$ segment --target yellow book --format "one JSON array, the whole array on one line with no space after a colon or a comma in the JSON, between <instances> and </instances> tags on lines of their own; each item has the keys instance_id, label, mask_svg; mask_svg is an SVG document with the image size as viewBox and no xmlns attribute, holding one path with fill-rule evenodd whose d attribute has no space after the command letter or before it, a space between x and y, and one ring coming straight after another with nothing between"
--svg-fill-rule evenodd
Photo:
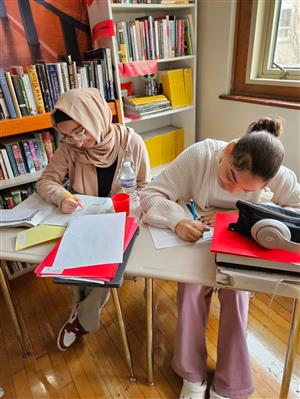
<instances>
[{"instance_id":1,"label":"yellow book","mask_svg":"<svg viewBox=\"0 0 300 399\"><path fill-rule=\"evenodd\" d=\"M177 157L184 149L184 129L177 129L175 132L175 157Z\"/></svg>"},{"instance_id":2,"label":"yellow book","mask_svg":"<svg viewBox=\"0 0 300 399\"><path fill-rule=\"evenodd\" d=\"M170 163L171 161L175 159L175 133L176 132L172 131L171 132L161 135L162 158L162 164Z\"/></svg>"},{"instance_id":3,"label":"yellow book","mask_svg":"<svg viewBox=\"0 0 300 399\"><path fill-rule=\"evenodd\" d=\"M120 43L120 47L121 61L123 63L127 62L127 58L126 56L127 52L126 48L126 44L124 44Z\"/></svg>"},{"instance_id":4,"label":"yellow book","mask_svg":"<svg viewBox=\"0 0 300 399\"><path fill-rule=\"evenodd\" d=\"M192 95L193 97L192 88L192 70L191 68L188 68L184 69L184 81L185 87L186 101L186 105L192 105L192 100L193 102Z\"/></svg>"},{"instance_id":5,"label":"yellow book","mask_svg":"<svg viewBox=\"0 0 300 399\"><path fill-rule=\"evenodd\" d=\"M149 155L150 163L151 167L159 166L162 163L161 158L162 149L161 146L161 140L159 136L155 136L153 137L149 137L149 138L145 140L146 147Z\"/></svg>"},{"instance_id":6,"label":"yellow book","mask_svg":"<svg viewBox=\"0 0 300 399\"><path fill-rule=\"evenodd\" d=\"M35 65L30 65L25 67L25 71L28 73L35 101L38 113L45 113L45 108L42 94L38 77Z\"/></svg>"},{"instance_id":7,"label":"yellow book","mask_svg":"<svg viewBox=\"0 0 300 399\"><path fill-rule=\"evenodd\" d=\"M63 236L65 231L66 227L53 225L38 225L38 226L24 230L18 233L16 239L15 250L18 251L35 245L57 239Z\"/></svg>"},{"instance_id":8,"label":"yellow book","mask_svg":"<svg viewBox=\"0 0 300 399\"><path fill-rule=\"evenodd\" d=\"M135 105L141 105L145 104L154 103L160 101L166 100L166 99L165 95L157 95L155 96L149 96L133 98L129 99L129 101Z\"/></svg>"}]
</instances>

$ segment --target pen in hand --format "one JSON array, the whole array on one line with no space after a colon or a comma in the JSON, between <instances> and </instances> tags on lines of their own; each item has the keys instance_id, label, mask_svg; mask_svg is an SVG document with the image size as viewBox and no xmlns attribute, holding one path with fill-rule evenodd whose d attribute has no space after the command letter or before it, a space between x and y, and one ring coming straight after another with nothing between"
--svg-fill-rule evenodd
<instances>
[{"instance_id":1,"label":"pen in hand","mask_svg":"<svg viewBox=\"0 0 300 399\"><path fill-rule=\"evenodd\" d=\"M197 220L200 221L201 219L197 214L195 208L195 204L193 200L191 198L190 202L186 203L186 205L193 217L193 220Z\"/></svg>"},{"instance_id":2,"label":"pen in hand","mask_svg":"<svg viewBox=\"0 0 300 399\"><path fill-rule=\"evenodd\" d=\"M78 204L78 206L81 206L79 207L84 208L83 204L70 193L66 190L62 188L60 188L60 192L61 190L65 195L65 196L69 198L74 202Z\"/></svg>"}]
</instances>

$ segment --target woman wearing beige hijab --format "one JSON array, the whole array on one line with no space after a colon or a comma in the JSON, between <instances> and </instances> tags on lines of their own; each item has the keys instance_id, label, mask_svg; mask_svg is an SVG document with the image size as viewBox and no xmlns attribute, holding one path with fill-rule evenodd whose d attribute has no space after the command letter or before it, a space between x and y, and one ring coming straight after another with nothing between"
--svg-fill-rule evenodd
<instances>
[{"instance_id":1,"label":"woman wearing beige hijab","mask_svg":"<svg viewBox=\"0 0 300 399\"><path fill-rule=\"evenodd\" d=\"M119 183L120 168L126 157L130 159L136 171L137 189L142 189L150 180L150 166L147 151L142 138L131 129L112 122L111 110L97 89L89 88L87 89L73 89L60 96L52 112L53 125L61 136L61 142L58 148L46 169L37 183L37 192L48 202L57 205L63 213L72 213L78 205L64 194L61 190L63 181L68 177L74 192L82 194L105 197L122 190ZM69 319L60 330L57 341L59 349L65 350L74 343L77 337L88 332L96 331L99 327L100 322L99 313L109 297L109 288L75 287L75 303Z\"/></svg>"}]
</instances>

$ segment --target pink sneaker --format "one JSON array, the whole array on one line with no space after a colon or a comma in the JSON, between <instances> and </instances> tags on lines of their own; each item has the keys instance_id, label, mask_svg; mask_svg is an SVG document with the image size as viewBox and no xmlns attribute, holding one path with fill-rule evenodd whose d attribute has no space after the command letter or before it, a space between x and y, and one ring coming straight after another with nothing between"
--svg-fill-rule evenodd
<instances>
[{"instance_id":1,"label":"pink sneaker","mask_svg":"<svg viewBox=\"0 0 300 399\"><path fill-rule=\"evenodd\" d=\"M203 383L193 383L183 379L183 384L179 399L205 399L205 394L207 387L207 383L206 378Z\"/></svg>"},{"instance_id":2,"label":"pink sneaker","mask_svg":"<svg viewBox=\"0 0 300 399\"><path fill-rule=\"evenodd\" d=\"M77 307L77 305L75 305L68 320L63 326L60 331L57 338L57 345L60 350L64 351L70 347L75 341L78 337L82 335L87 333L87 332L81 325L78 318Z\"/></svg>"}]
</instances>

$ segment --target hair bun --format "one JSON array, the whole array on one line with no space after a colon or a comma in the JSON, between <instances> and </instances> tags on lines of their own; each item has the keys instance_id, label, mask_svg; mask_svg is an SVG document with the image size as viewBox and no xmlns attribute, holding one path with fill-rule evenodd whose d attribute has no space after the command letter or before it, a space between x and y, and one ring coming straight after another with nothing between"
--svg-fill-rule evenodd
<instances>
[{"instance_id":1,"label":"hair bun","mask_svg":"<svg viewBox=\"0 0 300 399\"><path fill-rule=\"evenodd\" d=\"M256 131L261 131L263 130L268 132L276 137L280 136L283 130L283 124L281 119L280 118L276 118L262 117L256 121L251 124L250 125L247 133L250 133Z\"/></svg>"}]
</instances>

